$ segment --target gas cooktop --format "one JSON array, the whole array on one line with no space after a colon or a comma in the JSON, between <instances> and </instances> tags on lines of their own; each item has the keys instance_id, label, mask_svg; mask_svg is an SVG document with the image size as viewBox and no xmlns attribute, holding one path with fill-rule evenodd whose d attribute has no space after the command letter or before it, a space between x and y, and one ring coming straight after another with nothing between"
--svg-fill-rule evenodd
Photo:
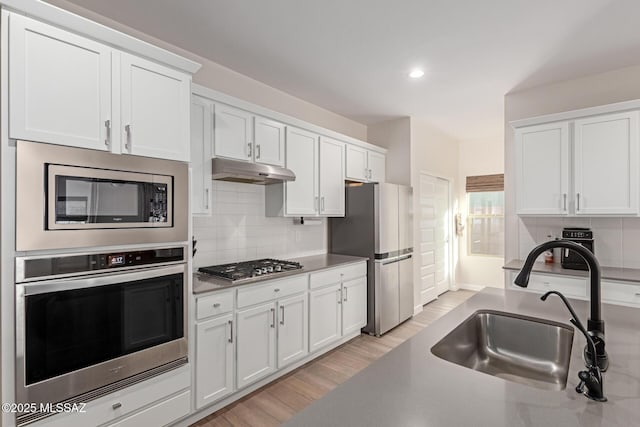
<instances>
[{"instance_id":1,"label":"gas cooktop","mask_svg":"<svg viewBox=\"0 0 640 427\"><path fill-rule=\"evenodd\" d=\"M273 259L259 259L261 260L250 261L203 267L199 268L198 271L213 276L223 279L232 283L235 283L243 280L275 275L300 269L303 267L300 263L290 261Z\"/></svg>"}]
</instances>

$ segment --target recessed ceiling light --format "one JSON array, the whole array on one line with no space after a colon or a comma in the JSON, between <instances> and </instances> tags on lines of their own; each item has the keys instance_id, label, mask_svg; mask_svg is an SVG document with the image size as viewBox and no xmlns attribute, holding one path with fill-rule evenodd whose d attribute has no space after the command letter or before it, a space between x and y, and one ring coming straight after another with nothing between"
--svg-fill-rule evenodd
<instances>
[{"instance_id":1,"label":"recessed ceiling light","mask_svg":"<svg viewBox=\"0 0 640 427\"><path fill-rule=\"evenodd\" d=\"M424 71L419 69L414 69L409 73L409 77L416 79L421 77L424 75Z\"/></svg>"}]
</instances>

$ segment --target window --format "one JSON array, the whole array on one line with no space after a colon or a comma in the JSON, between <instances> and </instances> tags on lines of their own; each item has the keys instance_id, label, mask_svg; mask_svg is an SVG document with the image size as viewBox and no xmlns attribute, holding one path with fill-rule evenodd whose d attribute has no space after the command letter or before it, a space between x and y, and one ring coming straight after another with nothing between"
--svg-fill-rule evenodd
<instances>
[{"instance_id":1,"label":"window","mask_svg":"<svg viewBox=\"0 0 640 427\"><path fill-rule=\"evenodd\" d=\"M505 228L504 211L504 191L479 191L467 193L468 219L468 240L467 245L469 255L477 255L500 256L504 256L504 232Z\"/></svg>"}]
</instances>

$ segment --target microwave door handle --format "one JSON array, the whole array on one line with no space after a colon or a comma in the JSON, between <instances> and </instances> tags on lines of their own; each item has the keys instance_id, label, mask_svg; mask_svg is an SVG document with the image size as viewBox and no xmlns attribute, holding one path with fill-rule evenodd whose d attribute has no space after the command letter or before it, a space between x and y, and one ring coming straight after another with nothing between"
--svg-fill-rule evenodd
<instances>
[{"instance_id":1,"label":"microwave door handle","mask_svg":"<svg viewBox=\"0 0 640 427\"><path fill-rule=\"evenodd\" d=\"M40 282L24 283L24 296L53 292L95 287L159 277L175 274L183 274L186 270L186 264L179 264L163 267L147 269L143 271L127 272L116 272L95 277L86 277L74 279L65 279L61 280L55 279Z\"/></svg>"}]
</instances>

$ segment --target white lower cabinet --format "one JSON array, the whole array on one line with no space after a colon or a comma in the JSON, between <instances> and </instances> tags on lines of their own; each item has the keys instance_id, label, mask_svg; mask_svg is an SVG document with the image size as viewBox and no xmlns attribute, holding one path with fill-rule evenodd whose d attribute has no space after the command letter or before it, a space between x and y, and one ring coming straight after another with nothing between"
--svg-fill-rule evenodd
<instances>
[{"instance_id":1,"label":"white lower cabinet","mask_svg":"<svg viewBox=\"0 0 640 427\"><path fill-rule=\"evenodd\" d=\"M166 426L186 415L190 412L191 400L191 392L187 390L175 396L144 409L135 414L125 418L113 424L110 424L109 427L128 427L151 426Z\"/></svg>"},{"instance_id":2,"label":"white lower cabinet","mask_svg":"<svg viewBox=\"0 0 640 427\"><path fill-rule=\"evenodd\" d=\"M282 368L293 362L300 359L308 354L308 304L307 293L306 293L278 301L277 348L277 362L278 368Z\"/></svg>"},{"instance_id":3,"label":"white lower cabinet","mask_svg":"<svg viewBox=\"0 0 640 427\"><path fill-rule=\"evenodd\" d=\"M196 407L200 408L220 399L233 391L234 368L233 315L229 314L200 323L196 327L196 368L197 372L196 385Z\"/></svg>"},{"instance_id":4,"label":"white lower cabinet","mask_svg":"<svg viewBox=\"0 0 640 427\"><path fill-rule=\"evenodd\" d=\"M321 348L332 342L337 341L341 336L341 322L342 318L341 311L341 286L339 283L334 285L310 292L310 323L309 333L310 351L312 352Z\"/></svg>"},{"instance_id":5,"label":"white lower cabinet","mask_svg":"<svg viewBox=\"0 0 640 427\"><path fill-rule=\"evenodd\" d=\"M276 304L269 303L236 312L237 323L237 386L241 388L267 376L276 370L276 325Z\"/></svg>"},{"instance_id":6,"label":"white lower cabinet","mask_svg":"<svg viewBox=\"0 0 640 427\"><path fill-rule=\"evenodd\" d=\"M342 319L342 335L346 335L359 330L366 325L367 315L366 299L367 297L367 281L366 277L361 277L356 279L343 282Z\"/></svg>"}]
</instances>

